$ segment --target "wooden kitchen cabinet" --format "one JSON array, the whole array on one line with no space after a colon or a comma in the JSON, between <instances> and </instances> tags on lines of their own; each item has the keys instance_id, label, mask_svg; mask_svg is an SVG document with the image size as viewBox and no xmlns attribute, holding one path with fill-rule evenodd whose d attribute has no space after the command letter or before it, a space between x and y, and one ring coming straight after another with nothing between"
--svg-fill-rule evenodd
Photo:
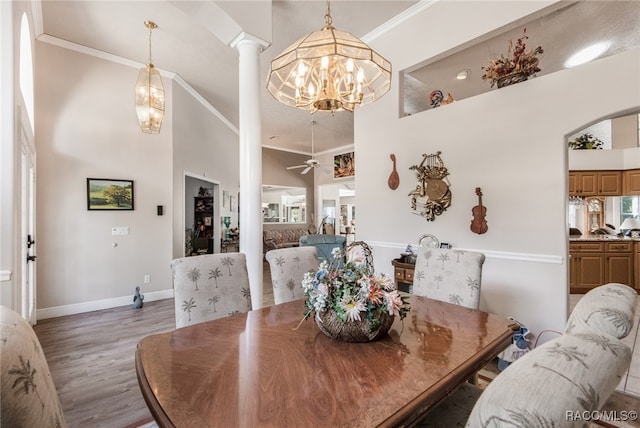
<instances>
[{"instance_id":1,"label":"wooden kitchen cabinet","mask_svg":"<svg viewBox=\"0 0 640 428\"><path fill-rule=\"evenodd\" d=\"M630 241L622 242L605 242L605 277L606 283L615 282L625 284L635 288L634 267L634 261L633 246L634 242Z\"/></svg>"},{"instance_id":2,"label":"wooden kitchen cabinet","mask_svg":"<svg viewBox=\"0 0 640 428\"><path fill-rule=\"evenodd\" d=\"M632 286L638 291L640 291L640 241L636 241L634 244L633 259L634 257L634 274L635 284Z\"/></svg>"},{"instance_id":3,"label":"wooden kitchen cabinet","mask_svg":"<svg viewBox=\"0 0 640 428\"><path fill-rule=\"evenodd\" d=\"M598 171L597 175L598 179L598 196L621 196L623 192L622 191L622 171Z\"/></svg>"},{"instance_id":4,"label":"wooden kitchen cabinet","mask_svg":"<svg viewBox=\"0 0 640 428\"><path fill-rule=\"evenodd\" d=\"M640 195L640 169L635 169L633 170L627 170L623 172L623 195Z\"/></svg>"},{"instance_id":5,"label":"wooden kitchen cabinet","mask_svg":"<svg viewBox=\"0 0 640 428\"><path fill-rule=\"evenodd\" d=\"M569 171L569 194L573 196L619 196L623 194L622 181L622 171Z\"/></svg>"},{"instance_id":6,"label":"wooden kitchen cabinet","mask_svg":"<svg viewBox=\"0 0 640 428\"><path fill-rule=\"evenodd\" d=\"M640 260L640 247L634 252L634 241L613 241L609 242L589 241L570 242L570 293L583 294L596 287L611 282L623 283L632 287L637 283L634 274L634 263L636 259Z\"/></svg>"},{"instance_id":7,"label":"wooden kitchen cabinet","mask_svg":"<svg viewBox=\"0 0 640 428\"><path fill-rule=\"evenodd\" d=\"M593 171L569 171L569 194L575 196L597 196L597 172Z\"/></svg>"},{"instance_id":8,"label":"wooden kitchen cabinet","mask_svg":"<svg viewBox=\"0 0 640 428\"><path fill-rule=\"evenodd\" d=\"M585 241L579 242L570 242L570 293L583 294L595 287L605 283L605 255L603 242Z\"/></svg>"}]
</instances>

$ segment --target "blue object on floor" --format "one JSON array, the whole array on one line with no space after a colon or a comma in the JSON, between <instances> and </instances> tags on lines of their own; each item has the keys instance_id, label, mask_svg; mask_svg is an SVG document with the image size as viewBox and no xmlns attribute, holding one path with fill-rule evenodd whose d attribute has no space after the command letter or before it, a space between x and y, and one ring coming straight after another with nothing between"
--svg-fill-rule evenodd
<instances>
[{"instance_id":1,"label":"blue object on floor","mask_svg":"<svg viewBox=\"0 0 640 428\"><path fill-rule=\"evenodd\" d=\"M135 289L135 291L133 299L133 308L136 309L142 308L143 306L144 295L140 293L140 288L138 285Z\"/></svg>"}]
</instances>

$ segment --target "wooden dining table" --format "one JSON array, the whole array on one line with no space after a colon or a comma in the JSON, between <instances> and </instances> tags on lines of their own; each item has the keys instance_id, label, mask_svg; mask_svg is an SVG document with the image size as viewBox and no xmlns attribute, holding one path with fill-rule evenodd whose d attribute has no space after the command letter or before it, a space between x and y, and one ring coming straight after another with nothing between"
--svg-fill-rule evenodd
<instances>
[{"instance_id":1,"label":"wooden dining table","mask_svg":"<svg viewBox=\"0 0 640 428\"><path fill-rule=\"evenodd\" d=\"M420 419L430 408L453 391L510 344L514 330L520 327L511 321L488 313L426 298L410 295L411 310L403 321L397 316L388 335L374 342L352 343L338 341L324 335L311 318L301 322L305 308L302 299L149 336L141 340L136 351L136 370L141 391L154 418L160 427L351 427L408 426Z\"/></svg>"}]
</instances>

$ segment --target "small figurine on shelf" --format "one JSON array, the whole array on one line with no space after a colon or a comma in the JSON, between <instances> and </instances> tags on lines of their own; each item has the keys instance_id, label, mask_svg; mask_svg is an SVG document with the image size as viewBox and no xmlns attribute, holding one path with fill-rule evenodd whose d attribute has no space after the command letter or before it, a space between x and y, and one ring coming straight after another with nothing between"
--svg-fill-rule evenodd
<instances>
[{"instance_id":1,"label":"small figurine on shelf","mask_svg":"<svg viewBox=\"0 0 640 428\"><path fill-rule=\"evenodd\" d=\"M135 291L133 299L133 308L136 309L142 308L143 306L144 295L140 293L140 288L138 285L135 289Z\"/></svg>"},{"instance_id":2,"label":"small figurine on shelf","mask_svg":"<svg viewBox=\"0 0 640 428\"><path fill-rule=\"evenodd\" d=\"M446 98L441 101L441 105L446 105L450 104L454 102L454 100L451 94L449 93L448 93Z\"/></svg>"}]
</instances>

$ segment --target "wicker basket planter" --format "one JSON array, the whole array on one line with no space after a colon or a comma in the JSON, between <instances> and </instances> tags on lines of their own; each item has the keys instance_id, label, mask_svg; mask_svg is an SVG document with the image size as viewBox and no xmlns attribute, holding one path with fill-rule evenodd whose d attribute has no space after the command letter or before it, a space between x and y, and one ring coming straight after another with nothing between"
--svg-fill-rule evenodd
<instances>
[{"instance_id":1,"label":"wicker basket planter","mask_svg":"<svg viewBox=\"0 0 640 428\"><path fill-rule=\"evenodd\" d=\"M320 330L326 335L334 339L346 342L368 342L376 340L386 335L390 329L394 321L394 316L384 312L381 312L378 319L373 322L369 321L364 314L360 321L341 320L332 308L328 310L315 314L315 320Z\"/></svg>"}]
</instances>

